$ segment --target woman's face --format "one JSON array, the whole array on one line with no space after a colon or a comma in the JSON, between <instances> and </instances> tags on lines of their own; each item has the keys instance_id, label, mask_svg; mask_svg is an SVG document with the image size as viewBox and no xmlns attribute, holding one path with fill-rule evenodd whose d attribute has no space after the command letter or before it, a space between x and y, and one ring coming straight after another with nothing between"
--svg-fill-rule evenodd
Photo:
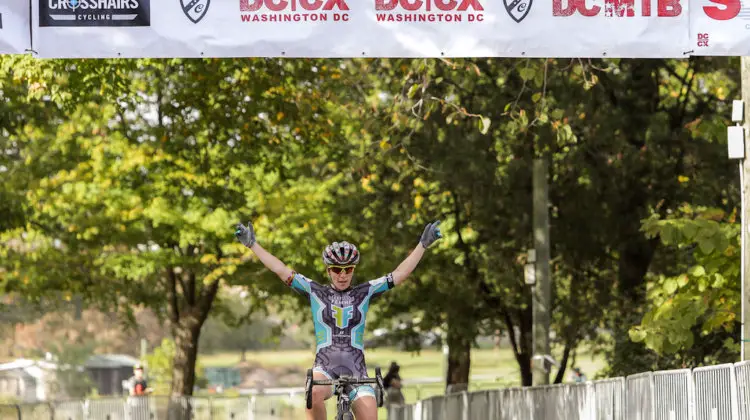
<instances>
[{"instance_id":1,"label":"woman's face","mask_svg":"<svg viewBox=\"0 0 750 420\"><path fill-rule=\"evenodd\" d=\"M350 285L353 277L354 268L353 264L349 266L329 266L327 270L332 282L333 286L338 290L343 290L347 289Z\"/></svg>"}]
</instances>

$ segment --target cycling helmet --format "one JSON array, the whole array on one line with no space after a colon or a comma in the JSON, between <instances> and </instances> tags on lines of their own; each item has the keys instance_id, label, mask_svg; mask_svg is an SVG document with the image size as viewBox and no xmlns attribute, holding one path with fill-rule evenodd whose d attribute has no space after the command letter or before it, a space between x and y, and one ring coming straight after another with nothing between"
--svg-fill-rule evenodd
<instances>
[{"instance_id":1,"label":"cycling helmet","mask_svg":"<svg viewBox=\"0 0 750 420\"><path fill-rule=\"evenodd\" d=\"M356 246L345 241L341 242L334 242L326 247L322 254L323 261L327 265L355 265L359 262L360 256L359 252Z\"/></svg>"}]
</instances>

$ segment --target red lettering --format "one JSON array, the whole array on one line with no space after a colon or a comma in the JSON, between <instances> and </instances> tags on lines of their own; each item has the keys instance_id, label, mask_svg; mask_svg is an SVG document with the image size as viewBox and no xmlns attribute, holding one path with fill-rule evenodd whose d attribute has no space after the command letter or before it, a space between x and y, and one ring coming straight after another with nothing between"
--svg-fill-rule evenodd
<instances>
[{"instance_id":1,"label":"red lettering","mask_svg":"<svg viewBox=\"0 0 750 420\"><path fill-rule=\"evenodd\" d=\"M281 11L287 9L290 4L288 0L240 0L240 12L256 12L263 6L272 11ZM332 10L334 7L340 10L349 10L346 0L298 0L301 7L306 10L313 11L322 9L328 11ZM381 3L387 4L390 0L376 0L376 4ZM394 7L398 0L394 0Z\"/></svg>"},{"instance_id":2,"label":"red lettering","mask_svg":"<svg viewBox=\"0 0 750 420\"><path fill-rule=\"evenodd\" d=\"M268 9L272 11L282 11L286 9L288 5L289 4L287 0L277 0L280 2L276 3L275 4L274 0L265 0L265 4Z\"/></svg>"},{"instance_id":3,"label":"red lettering","mask_svg":"<svg viewBox=\"0 0 750 420\"><path fill-rule=\"evenodd\" d=\"M577 12L581 15L591 17L599 15L602 8L595 4L588 8L585 0L553 0L553 16L571 16ZM632 17L636 16L635 4L637 0L604 0L604 15L608 17ZM656 0L657 6L657 13L659 17L678 17L682 12L681 0ZM645 16L651 16L651 2L655 0L640 0L640 4L642 9L640 15ZM710 0L724 2L737 1L741 0ZM563 6L563 1L567 2Z\"/></svg>"},{"instance_id":4,"label":"red lettering","mask_svg":"<svg viewBox=\"0 0 750 420\"><path fill-rule=\"evenodd\" d=\"M253 12L259 10L260 8L263 4L263 0L254 0L251 4L249 0L240 0L240 11L243 12Z\"/></svg>"},{"instance_id":5,"label":"red lettering","mask_svg":"<svg viewBox=\"0 0 750 420\"><path fill-rule=\"evenodd\" d=\"M429 12L431 3L441 11L465 11L470 8L474 10L481 11L484 9L479 0L461 0L460 4L455 0L375 0L375 9L379 11L389 11L393 10L398 6L409 11L415 11L421 9L424 5ZM331 1L344 1L342 0L328 0Z\"/></svg>"},{"instance_id":6,"label":"red lettering","mask_svg":"<svg viewBox=\"0 0 750 420\"><path fill-rule=\"evenodd\" d=\"M621 17L625 16L625 12L629 18L635 16L634 4L634 0L605 0L605 15L610 17L614 16Z\"/></svg>"},{"instance_id":7,"label":"red lettering","mask_svg":"<svg viewBox=\"0 0 750 420\"><path fill-rule=\"evenodd\" d=\"M562 4L563 0L553 0L553 16L571 16L575 12L577 5L577 0L568 0L566 4L567 7L563 8Z\"/></svg>"},{"instance_id":8,"label":"red lettering","mask_svg":"<svg viewBox=\"0 0 750 420\"><path fill-rule=\"evenodd\" d=\"M578 2L577 7L580 14L587 17L592 17L598 15L601 9L601 7L596 5L590 8L590 9L586 7L585 0L578 0Z\"/></svg>"},{"instance_id":9,"label":"red lettering","mask_svg":"<svg viewBox=\"0 0 750 420\"><path fill-rule=\"evenodd\" d=\"M349 8L345 0L328 0L326 4L323 6L323 10L331 10L335 7L339 10L349 10ZM348 19L348 15L344 15L347 16Z\"/></svg>"},{"instance_id":10,"label":"red lettering","mask_svg":"<svg viewBox=\"0 0 750 420\"><path fill-rule=\"evenodd\" d=\"M398 0L375 0L376 10L380 10L385 11L393 10L398 4Z\"/></svg>"},{"instance_id":11,"label":"red lettering","mask_svg":"<svg viewBox=\"0 0 750 420\"><path fill-rule=\"evenodd\" d=\"M709 45L709 34L707 33L699 33L697 37L698 38L697 42L697 46L700 47L708 47Z\"/></svg>"},{"instance_id":12,"label":"red lettering","mask_svg":"<svg viewBox=\"0 0 750 420\"><path fill-rule=\"evenodd\" d=\"M277 4L272 0L252 0L252 4L250 0L240 0L240 12L253 12L257 11L264 5L269 9L275 11L279 11L284 10L288 6L288 2L286 0L282 0Z\"/></svg>"},{"instance_id":13,"label":"red lettering","mask_svg":"<svg viewBox=\"0 0 750 420\"><path fill-rule=\"evenodd\" d=\"M482 11L484 10L482 5L481 4L478 0L463 0L461 4L459 6L457 10L460 11L465 11L470 7L474 10L478 11Z\"/></svg>"},{"instance_id":14,"label":"red lettering","mask_svg":"<svg viewBox=\"0 0 750 420\"><path fill-rule=\"evenodd\" d=\"M570 16L577 10L581 15L589 17L597 15L601 9L601 7L596 5L590 8L586 8L585 0L568 0L567 7L563 8L562 5L562 0L553 0L553 16Z\"/></svg>"},{"instance_id":15,"label":"red lettering","mask_svg":"<svg viewBox=\"0 0 750 420\"><path fill-rule=\"evenodd\" d=\"M716 20L728 20L737 16L741 9L741 0L708 0L713 3L725 6L722 8L715 6L704 6L703 9L707 16Z\"/></svg>"},{"instance_id":16,"label":"red lettering","mask_svg":"<svg viewBox=\"0 0 750 420\"><path fill-rule=\"evenodd\" d=\"M322 3L322 0L299 0L299 2L303 9L308 10L317 10L321 7Z\"/></svg>"},{"instance_id":17,"label":"red lettering","mask_svg":"<svg viewBox=\"0 0 750 420\"><path fill-rule=\"evenodd\" d=\"M457 4L456 0L434 0L435 6L439 9L443 11L450 11L454 10Z\"/></svg>"},{"instance_id":18,"label":"red lettering","mask_svg":"<svg viewBox=\"0 0 750 420\"><path fill-rule=\"evenodd\" d=\"M679 0L658 0L658 17L676 17L681 14L682 8Z\"/></svg>"},{"instance_id":19,"label":"red lettering","mask_svg":"<svg viewBox=\"0 0 750 420\"><path fill-rule=\"evenodd\" d=\"M413 2L409 0L400 0L401 7L405 9L406 10L413 11L417 10L422 7L423 1L421 0L413 0Z\"/></svg>"}]
</instances>

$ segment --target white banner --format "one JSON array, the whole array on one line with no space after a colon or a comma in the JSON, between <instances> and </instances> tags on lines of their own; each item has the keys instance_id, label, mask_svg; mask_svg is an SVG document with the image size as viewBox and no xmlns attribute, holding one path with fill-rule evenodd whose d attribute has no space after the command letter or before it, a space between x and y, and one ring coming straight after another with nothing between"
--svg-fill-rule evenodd
<instances>
[{"instance_id":1,"label":"white banner","mask_svg":"<svg viewBox=\"0 0 750 420\"><path fill-rule=\"evenodd\" d=\"M30 10L28 0L0 0L0 54L24 53L31 48L30 29L30 23L29 14Z\"/></svg>"},{"instance_id":2,"label":"white banner","mask_svg":"<svg viewBox=\"0 0 750 420\"><path fill-rule=\"evenodd\" d=\"M299 0L33 0L34 48L42 58L158 57L236 57L259 56L312 57L681 57L690 49L688 0Z\"/></svg>"},{"instance_id":3,"label":"white banner","mask_svg":"<svg viewBox=\"0 0 750 420\"><path fill-rule=\"evenodd\" d=\"M750 55L750 0L692 0L690 34L692 55L708 56L723 55Z\"/></svg>"}]
</instances>

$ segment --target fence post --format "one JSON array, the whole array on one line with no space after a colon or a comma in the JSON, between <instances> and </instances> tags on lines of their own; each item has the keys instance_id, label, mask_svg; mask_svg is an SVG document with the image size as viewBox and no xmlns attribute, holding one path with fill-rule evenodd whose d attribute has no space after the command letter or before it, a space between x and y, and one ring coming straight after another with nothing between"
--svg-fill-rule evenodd
<instances>
[{"instance_id":1,"label":"fence post","mask_svg":"<svg viewBox=\"0 0 750 420\"><path fill-rule=\"evenodd\" d=\"M653 374L652 373L649 377L649 384L651 392L651 418L652 420L656 420L656 412L655 387L655 383Z\"/></svg>"},{"instance_id":2,"label":"fence post","mask_svg":"<svg viewBox=\"0 0 750 420\"><path fill-rule=\"evenodd\" d=\"M739 407L738 391L736 373L733 365L730 371L730 378L731 412L732 418L739 418L738 405Z\"/></svg>"},{"instance_id":3,"label":"fence post","mask_svg":"<svg viewBox=\"0 0 750 420\"><path fill-rule=\"evenodd\" d=\"M17 416L18 420L22 420L22 413L21 408L19 404L14 404L15 407L17 412Z\"/></svg>"}]
</instances>

